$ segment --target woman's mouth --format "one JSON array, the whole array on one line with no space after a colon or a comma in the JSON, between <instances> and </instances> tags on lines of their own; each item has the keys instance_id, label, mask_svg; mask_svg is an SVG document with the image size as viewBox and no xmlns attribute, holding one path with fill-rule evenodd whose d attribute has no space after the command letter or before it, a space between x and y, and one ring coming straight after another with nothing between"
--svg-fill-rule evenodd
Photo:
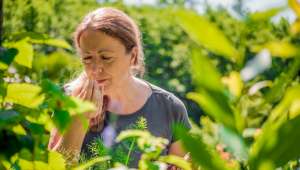
<instances>
[{"instance_id":1,"label":"woman's mouth","mask_svg":"<svg viewBox=\"0 0 300 170\"><path fill-rule=\"evenodd\" d=\"M101 80L96 80L97 84L100 85L105 85L108 80L109 79L103 79Z\"/></svg>"}]
</instances>

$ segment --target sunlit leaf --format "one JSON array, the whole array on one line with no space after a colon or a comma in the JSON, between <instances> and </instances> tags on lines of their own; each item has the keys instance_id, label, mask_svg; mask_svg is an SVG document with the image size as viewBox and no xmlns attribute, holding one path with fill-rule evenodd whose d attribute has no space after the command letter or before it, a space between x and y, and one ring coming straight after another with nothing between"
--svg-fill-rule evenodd
<instances>
[{"instance_id":1,"label":"sunlit leaf","mask_svg":"<svg viewBox=\"0 0 300 170\"><path fill-rule=\"evenodd\" d=\"M12 130L13 132L20 135L26 135L26 132L24 128L19 124L15 126L12 128Z\"/></svg>"},{"instance_id":2,"label":"sunlit leaf","mask_svg":"<svg viewBox=\"0 0 300 170\"><path fill-rule=\"evenodd\" d=\"M71 49L72 47L64 40L60 39L56 39L48 38L49 39L37 40L31 40L32 43L37 43L44 44L52 46L60 47L62 48Z\"/></svg>"},{"instance_id":3,"label":"sunlit leaf","mask_svg":"<svg viewBox=\"0 0 300 170\"><path fill-rule=\"evenodd\" d=\"M290 106L289 113L290 118L294 118L299 115L300 115L300 99L296 99L292 101Z\"/></svg>"},{"instance_id":4,"label":"sunlit leaf","mask_svg":"<svg viewBox=\"0 0 300 170\"><path fill-rule=\"evenodd\" d=\"M211 51L215 53L223 56L232 61L236 62L240 60L238 51L235 48L220 29L215 25L209 21L204 17L195 13L195 12L184 10L178 10L175 14L178 20L179 25L185 30L192 40L193 39L197 44L202 45Z\"/></svg>"},{"instance_id":5,"label":"sunlit leaf","mask_svg":"<svg viewBox=\"0 0 300 170\"><path fill-rule=\"evenodd\" d=\"M191 165L190 163L185 160L181 157L173 155L169 155L167 156L163 156L159 157L159 159L158 160L169 164L176 165L177 167L182 169L183 170L192 170Z\"/></svg>"},{"instance_id":6,"label":"sunlit leaf","mask_svg":"<svg viewBox=\"0 0 300 170\"><path fill-rule=\"evenodd\" d=\"M5 97L5 101L7 102L11 102L25 106L25 107L34 108L38 107L44 100L44 95L40 95L41 89L42 88L36 85L23 83L11 83L13 84L8 84L7 89L7 96Z\"/></svg>"},{"instance_id":7,"label":"sunlit leaf","mask_svg":"<svg viewBox=\"0 0 300 170\"><path fill-rule=\"evenodd\" d=\"M291 33L294 34L294 35L299 33L300 31L300 23L299 19L297 20L293 23L292 24L290 28Z\"/></svg>"},{"instance_id":8,"label":"sunlit leaf","mask_svg":"<svg viewBox=\"0 0 300 170\"><path fill-rule=\"evenodd\" d=\"M105 157L100 157L92 159L87 162L83 164L78 166L78 167L73 168L72 170L84 170L88 168L97 163L107 161L111 159L109 156L103 156Z\"/></svg>"},{"instance_id":9,"label":"sunlit leaf","mask_svg":"<svg viewBox=\"0 0 300 170\"><path fill-rule=\"evenodd\" d=\"M288 3L289 5L293 10L296 14L296 16L297 14L299 18L300 14L300 5L298 1L296 0L288 0Z\"/></svg>"},{"instance_id":10,"label":"sunlit leaf","mask_svg":"<svg viewBox=\"0 0 300 170\"><path fill-rule=\"evenodd\" d=\"M226 77L222 77L222 81L224 85L225 84L228 88L231 93L232 94L237 97L240 97L243 87L243 81L242 81L239 73L235 71L233 71Z\"/></svg>"},{"instance_id":11,"label":"sunlit leaf","mask_svg":"<svg viewBox=\"0 0 300 170\"><path fill-rule=\"evenodd\" d=\"M71 115L73 115L89 112L96 111L96 106L91 102L82 100L75 97L71 97L71 99L76 105L76 107L71 107L67 110L69 111Z\"/></svg>"},{"instance_id":12,"label":"sunlit leaf","mask_svg":"<svg viewBox=\"0 0 300 170\"><path fill-rule=\"evenodd\" d=\"M59 39L50 38L47 34L43 34L34 32L22 32L24 33L19 33L12 35L13 39L18 40L23 39L27 39L32 43L44 44L59 47L69 49L71 49L71 46L65 40Z\"/></svg>"},{"instance_id":13,"label":"sunlit leaf","mask_svg":"<svg viewBox=\"0 0 300 170\"><path fill-rule=\"evenodd\" d=\"M60 153L52 151L51 150L48 154L48 163L51 169L54 170L64 170L66 169L66 165L63 155L60 154Z\"/></svg>"},{"instance_id":14,"label":"sunlit leaf","mask_svg":"<svg viewBox=\"0 0 300 170\"><path fill-rule=\"evenodd\" d=\"M201 86L202 86L209 89L222 92L223 90L224 92L224 87L222 83L221 82L221 76L217 69L216 68L207 57L202 54L201 53L201 52L195 49L193 49L192 54L192 72L193 80L198 87Z\"/></svg>"},{"instance_id":15,"label":"sunlit leaf","mask_svg":"<svg viewBox=\"0 0 300 170\"><path fill-rule=\"evenodd\" d=\"M299 55L299 47L296 46L286 41L274 41L261 45L255 45L251 47L251 51L256 52L258 52L265 48L269 50L272 56L280 57L285 58L289 58L294 57L298 55Z\"/></svg>"},{"instance_id":16,"label":"sunlit leaf","mask_svg":"<svg viewBox=\"0 0 300 170\"><path fill-rule=\"evenodd\" d=\"M48 168L48 167L47 163L40 161L30 161L23 159L19 159L18 162L18 164L22 170L47 170Z\"/></svg>"},{"instance_id":17,"label":"sunlit leaf","mask_svg":"<svg viewBox=\"0 0 300 170\"><path fill-rule=\"evenodd\" d=\"M214 93L213 91L202 90L197 93L191 92L187 94L187 98L191 99L198 103L203 109L204 111L218 122L219 122L230 128L235 129L235 121L233 113L230 107L227 102L229 101L221 95L223 94L218 93Z\"/></svg>"},{"instance_id":18,"label":"sunlit leaf","mask_svg":"<svg viewBox=\"0 0 300 170\"><path fill-rule=\"evenodd\" d=\"M250 14L250 18L253 20L261 20L265 21L263 20L268 20L272 17L276 15L284 9L284 7L279 7L275 8L272 8L265 11L261 11L252 13Z\"/></svg>"},{"instance_id":19,"label":"sunlit leaf","mask_svg":"<svg viewBox=\"0 0 300 170\"><path fill-rule=\"evenodd\" d=\"M11 47L14 48L16 48L18 51L18 53L15 58L14 61L19 64L29 68L32 68L33 54L34 56L33 49L33 48L31 44L29 44L27 39L23 39L15 43L13 43Z\"/></svg>"}]
</instances>

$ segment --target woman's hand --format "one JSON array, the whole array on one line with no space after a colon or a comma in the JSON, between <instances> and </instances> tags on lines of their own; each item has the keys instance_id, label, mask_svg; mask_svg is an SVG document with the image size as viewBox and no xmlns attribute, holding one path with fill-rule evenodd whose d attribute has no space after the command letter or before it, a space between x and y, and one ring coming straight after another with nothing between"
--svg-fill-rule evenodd
<instances>
[{"instance_id":1,"label":"woman's hand","mask_svg":"<svg viewBox=\"0 0 300 170\"><path fill-rule=\"evenodd\" d=\"M85 75L87 74L82 74L79 78L79 82L77 86L73 89L71 95L80 99L94 103L96 107L96 111L92 112L89 112L85 113L85 116L89 119L90 125L91 126L96 125L94 124L101 123L98 121L101 121L101 117L103 117L103 95L102 90L103 92L103 87L99 87L94 80L88 79L89 78Z\"/></svg>"}]
</instances>

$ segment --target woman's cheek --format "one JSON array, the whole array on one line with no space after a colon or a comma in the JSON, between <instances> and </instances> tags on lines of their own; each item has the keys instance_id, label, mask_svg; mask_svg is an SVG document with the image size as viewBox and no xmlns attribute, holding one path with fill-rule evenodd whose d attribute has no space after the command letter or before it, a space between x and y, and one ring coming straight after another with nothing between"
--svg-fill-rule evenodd
<instances>
[{"instance_id":1,"label":"woman's cheek","mask_svg":"<svg viewBox=\"0 0 300 170\"><path fill-rule=\"evenodd\" d=\"M87 75L88 79L92 80L95 79L94 76L92 69L86 66L85 67L85 71Z\"/></svg>"}]
</instances>

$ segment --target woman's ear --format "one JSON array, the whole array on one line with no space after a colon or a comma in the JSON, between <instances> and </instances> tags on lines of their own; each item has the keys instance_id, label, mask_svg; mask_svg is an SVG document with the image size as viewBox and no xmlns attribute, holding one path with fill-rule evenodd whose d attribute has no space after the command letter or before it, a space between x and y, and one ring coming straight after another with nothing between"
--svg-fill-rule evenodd
<instances>
[{"instance_id":1,"label":"woman's ear","mask_svg":"<svg viewBox=\"0 0 300 170\"><path fill-rule=\"evenodd\" d=\"M130 63L132 66L137 65L138 59L138 50L136 46L132 48L131 53Z\"/></svg>"}]
</instances>

